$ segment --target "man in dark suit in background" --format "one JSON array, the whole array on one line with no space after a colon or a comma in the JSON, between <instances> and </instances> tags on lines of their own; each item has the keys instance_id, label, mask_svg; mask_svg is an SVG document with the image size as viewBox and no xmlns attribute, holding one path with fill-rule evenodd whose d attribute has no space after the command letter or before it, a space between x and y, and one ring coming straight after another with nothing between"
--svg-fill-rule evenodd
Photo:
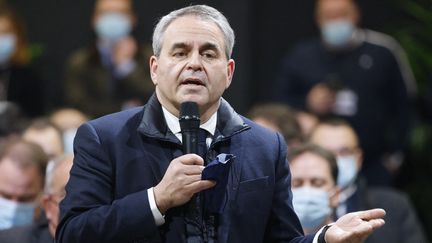
<instances>
[{"instance_id":1,"label":"man in dark suit in background","mask_svg":"<svg viewBox=\"0 0 432 243\"><path fill-rule=\"evenodd\" d=\"M382 242L384 238L387 242L398 243L410 242L423 243L427 242L423 231L414 209L407 195L399 191L389 188L384 187L368 186L363 178L359 174L362 164L362 150L360 146L358 137L354 130L348 123L341 120L334 119L324 121L319 124L311 134L311 142L323 147L333 152L337 158L339 169L338 183L342 191L339 198L340 204L335 215L338 217L350 212L370 208L379 207L386 210L386 225L375 232L364 242L369 243L377 243Z\"/></svg>"},{"instance_id":2,"label":"man in dark suit in background","mask_svg":"<svg viewBox=\"0 0 432 243\"><path fill-rule=\"evenodd\" d=\"M158 22L153 35L153 55L150 60L150 72L156 91L145 106L110 115L88 122L79 128L75 141L75 158L65 199L61 203L61 219L56 236L57 242L105 242L314 242L324 242L324 238L328 243L345 242L359 242L376 228L382 226L385 212L379 209L348 214L332 226L323 228L315 235L303 236L301 225L291 205L290 176L286 161L286 145L281 135L269 131L238 115L221 96L232 80L235 64L231 56L234 40L234 33L225 17L214 8L202 5L196 5L176 10L165 16ZM183 154L180 129L178 118L180 106L184 101L192 101L198 104L201 121L200 127L205 131L208 151L203 158L195 154ZM194 204L196 198L203 198L208 189L218 185L213 181L200 179L204 165L221 153L228 153L236 156L227 176L227 184L217 199L222 199L216 210L206 210L208 205ZM191 223L190 210L194 216Z\"/></svg>"}]
</instances>

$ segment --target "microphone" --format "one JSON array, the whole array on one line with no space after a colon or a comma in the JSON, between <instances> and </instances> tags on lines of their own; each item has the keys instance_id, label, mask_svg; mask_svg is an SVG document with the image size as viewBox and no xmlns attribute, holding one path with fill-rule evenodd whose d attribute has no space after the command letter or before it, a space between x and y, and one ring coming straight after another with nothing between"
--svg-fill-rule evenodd
<instances>
[{"instance_id":1,"label":"microphone","mask_svg":"<svg viewBox=\"0 0 432 243\"><path fill-rule=\"evenodd\" d=\"M197 103L193 102L182 102L180 109L180 115L179 119L181 130L182 135L183 153L186 154L193 153L198 154L198 137L200 121L200 117Z\"/></svg>"}]
</instances>

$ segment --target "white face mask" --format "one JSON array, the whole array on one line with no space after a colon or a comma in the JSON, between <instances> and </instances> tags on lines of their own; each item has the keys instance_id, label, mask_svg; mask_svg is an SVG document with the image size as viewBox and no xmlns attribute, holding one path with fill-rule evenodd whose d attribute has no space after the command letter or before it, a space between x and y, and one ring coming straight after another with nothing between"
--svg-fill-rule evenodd
<instances>
[{"instance_id":1,"label":"white face mask","mask_svg":"<svg viewBox=\"0 0 432 243\"><path fill-rule=\"evenodd\" d=\"M4 64L9 62L11 58L15 51L16 47L16 38L14 34L0 34L0 64Z\"/></svg>"},{"instance_id":2,"label":"white face mask","mask_svg":"<svg viewBox=\"0 0 432 243\"><path fill-rule=\"evenodd\" d=\"M338 173L339 171L337 181L339 182L337 183L339 187L343 189L354 183L357 173L357 160L355 156L337 156Z\"/></svg>"},{"instance_id":3,"label":"white face mask","mask_svg":"<svg viewBox=\"0 0 432 243\"><path fill-rule=\"evenodd\" d=\"M324 24L321 29L322 36L325 42L330 45L336 47L342 47L348 44L352 37L355 29L355 26L349 20L341 19L343 20L339 20L329 21L330 22Z\"/></svg>"},{"instance_id":4,"label":"white face mask","mask_svg":"<svg viewBox=\"0 0 432 243\"><path fill-rule=\"evenodd\" d=\"M330 216L331 211L330 204L330 198L328 192L322 189L315 188L311 187L301 187L292 189L293 195L293 206L296 213L299 218L303 228L310 229L316 229L324 224L326 219Z\"/></svg>"},{"instance_id":5,"label":"white face mask","mask_svg":"<svg viewBox=\"0 0 432 243\"><path fill-rule=\"evenodd\" d=\"M67 153L73 153L73 143L77 130L76 128L72 128L67 130L63 132L63 138L64 152Z\"/></svg>"},{"instance_id":6,"label":"white face mask","mask_svg":"<svg viewBox=\"0 0 432 243\"><path fill-rule=\"evenodd\" d=\"M11 228L17 226L28 225L32 223L35 209L35 203L20 203L6 199L0 197L0 230L5 229Z\"/></svg>"},{"instance_id":7,"label":"white face mask","mask_svg":"<svg viewBox=\"0 0 432 243\"><path fill-rule=\"evenodd\" d=\"M132 24L129 18L125 14L113 12L109 12L111 13L106 13L99 17L96 23L95 29L98 36L100 38L111 41L117 41L129 35L132 29Z\"/></svg>"}]
</instances>

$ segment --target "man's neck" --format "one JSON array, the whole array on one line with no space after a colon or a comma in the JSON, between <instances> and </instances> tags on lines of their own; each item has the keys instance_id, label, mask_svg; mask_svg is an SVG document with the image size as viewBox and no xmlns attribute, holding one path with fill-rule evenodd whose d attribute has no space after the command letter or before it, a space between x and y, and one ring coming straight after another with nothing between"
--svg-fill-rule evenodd
<instances>
[{"instance_id":1,"label":"man's neck","mask_svg":"<svg viewBox=\"0 0 432 243\"><path fill-rule=\"evenodd\" d=\"M200 119L200 124L203 124L207 122L217 111L220 105L220 99L216 104L214 104L209 107L199 107ZM178 118L180 113L179 108L181 106L176 107L176 106L159 98L159 96L157 96L158 100L163 107L169 112Z\"/></svg>"}]
</instances>

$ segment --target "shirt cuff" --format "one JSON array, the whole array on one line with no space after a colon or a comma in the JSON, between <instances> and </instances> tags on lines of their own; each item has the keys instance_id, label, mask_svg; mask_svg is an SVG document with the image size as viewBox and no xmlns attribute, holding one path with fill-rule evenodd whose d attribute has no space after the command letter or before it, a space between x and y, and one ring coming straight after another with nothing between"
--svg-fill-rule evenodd
<instances>
[{"instance_id":1,"label":"shirt cuff","mask_svg":"<svg viewBox=\"0 0 432 243\"><path fill-rule=\"evenodd\" d=\"M326 227L328 228L334 224L335 223L331 223L329 224L328 224L322 227L315 235L313 239L312 243L323 243L319 241L319 238L321 234Z\"/></svg>"},{"instance_id":2,"label":"shirt cuff","mask_svg":"<svg viewBox=\"0 0 432 243\"><path fill-rule=\"evenodd\" d=\"M149 203L154 220L155 220L156 226L160 226L164 224L165 222L164 216L162 215L157 207L155 200L154 195L153 187L147 190L148 197Z\"/></svg>"}]
</instances>

